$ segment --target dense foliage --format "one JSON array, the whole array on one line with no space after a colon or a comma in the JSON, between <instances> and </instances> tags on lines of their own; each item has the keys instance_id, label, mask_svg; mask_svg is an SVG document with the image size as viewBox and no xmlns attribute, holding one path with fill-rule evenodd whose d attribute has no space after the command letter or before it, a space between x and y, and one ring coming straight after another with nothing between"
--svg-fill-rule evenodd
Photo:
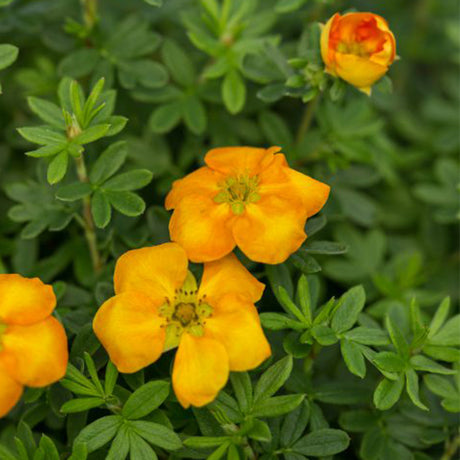
<instances>
[{"instance_id":1,"label":"dense foliage","mask_svg":"<svg viewBox=\"0 0 460 460\"><path fill-rule=\"evenodd\" d=\"M0 0L0 115L3 127L0 143L0 273L19 273L52 284L59 302L55 313L69 336L70 362L65 379L44 389L27 389L20 403L0 423L0 459L5 460L109 459L202 458L249 458L298 460L313 457L373 460L452 459L460 443L457 418L460 411L460 317L458 310L459 53L458 5L452 0L384 1L266 0ZM231 374L230 381L214 402L202 408L182 409L170 387L171 351L153 365L135 374L119 374L92 331L92 320L99 306L113 294L112 278L116 260L124 251L169 241L167 212L163 201L173 182L198 167L209 148L229 145L281 146L291 167L330 185L332 193L324 210L307 222L305 244L282 265L257 264L238 254L254 275L268 286L258 308L274 355L253 372ZM369 96L325 73L319 47L320 27L332 14L353 8L383 15L395 34L399 58Z\"/></svg>"}]
</instances>

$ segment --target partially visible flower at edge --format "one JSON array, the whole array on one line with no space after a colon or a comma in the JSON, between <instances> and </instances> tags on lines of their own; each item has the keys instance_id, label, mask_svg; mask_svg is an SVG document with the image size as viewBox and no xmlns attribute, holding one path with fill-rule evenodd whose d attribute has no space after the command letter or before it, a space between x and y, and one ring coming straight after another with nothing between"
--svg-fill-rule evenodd
<instances>
[{"instance_id":1,"label":"partially visible flower at edge","mask_svg":"<svg viewBox=\"0 0 460 460\"><path fill-rule=\"evenodd\" d=\"M59 380L65 375L68 359L67 338L63 327L55 317L51 316L56 304L56 298L51 286L45 284L37 278L29 279L16 274L0 274L0 417L4 416L13 408L20 398L23 392L24 386L33 387L44 387Z\"/></svg>"},{"instance_id":2,"label":"partially visible flower at edge","mask_svg":"<svg viewBox=\"0 0 460 460\"><path fill-rule=\"evenodd\" d=\"M227 147L210 150L205 157L205 166L174 182L172 189L166 198L165 205L168 210L174 209L169 225L171 240L180 244L187 252L188 258L194 262L205 262L218 259L228 254L237 246L253 261L271 264L283 263L307 239L304 230L306 219L320 211L326 202L329 194L329 186L290 168L279 147L272 147L268 149L247 147Z\"/></svg>"},{"instance_id":3,"label":"partially visible flower at edge","mask_svg":"<svg viewBox=\"0 0 460 460\"><path fill-rule=\"evenodd\" d=\"M270 347L264 335L254 303L262 296L264 286L252 276L233 254L215 262L205 264L200 287L189 270L186 252L177 243L166 243L161 245L129 251L121 256L117 262L114 276L115 296L105 302L96 314L93 324L94 331L120 372L133 373L155 362L163 352L178 346L173 368L172 378L175 394L183 407L202 406L212 401L226 384L230 371L244 371L255 368L271 354Z\"/></svg>"},{"instance_id":4,"label":"partially visible flower at edge","mask_svg":"<svg viewBox=\"0 0 460 460\"><path fill-rule=\"evenodd\" d=\"M387 73L390 66L396 58L396 44L394 36L385 19L378 15L371 13L349 13L342 16L337 13L324 25L321 34L321 53L327 72L344 80L366 93L370 94L372 85Z\"/></svg>"}]
</instances>

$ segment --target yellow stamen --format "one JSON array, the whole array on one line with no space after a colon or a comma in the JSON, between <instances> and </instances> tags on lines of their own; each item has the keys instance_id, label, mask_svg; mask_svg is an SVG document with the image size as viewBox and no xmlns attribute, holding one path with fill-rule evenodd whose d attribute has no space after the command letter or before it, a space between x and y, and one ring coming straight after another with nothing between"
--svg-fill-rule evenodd
<instances>
[{"instance_id":1,"label":"yellow stamen","mask_svg":"<svg viewBox=\"0 0 460 460\"><path fill-rule=\"evenodd\" d=\"M260 195L257 192L259 180L257 176L250 177L248 174L243 175L228 177L223 183L219 184L221 190L214 198L215 203L227 203L230 205L232 212L236 215L240 215L244 212L246 204L256 202L260 199Z\"/></svg>"},{"instance_id":2,"label":"yellow stamen","mask_svg":"<svg viewBox=\"0 0 460 460\"><path fill-rule=\"evenodd\" d=\"M185 331L197 337L203 336L205 320L212 316L213 308L204 301L204 296L198 299L198 290L196 280L190 270L181 288L176 290L175 294L173 299L166 299L165 303L159 308L159 315L165 318L166 336L164 350L166 351L175 347L179 344L181 336Z\"/></svg>"}]
</instances>

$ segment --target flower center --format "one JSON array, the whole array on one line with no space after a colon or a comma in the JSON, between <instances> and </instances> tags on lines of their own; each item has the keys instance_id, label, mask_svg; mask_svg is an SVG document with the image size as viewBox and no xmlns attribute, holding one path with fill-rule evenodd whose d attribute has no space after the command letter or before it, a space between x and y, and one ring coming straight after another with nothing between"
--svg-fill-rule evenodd
<instances>
[{"instance_id":1,"label":"flower center","mask_svg":"<svg viewBox=\"0 0 460 460\"><path fill-rule=\"evenodd\" d=\"M165 350L168 350L178 345L181 335L185 331L195 336L199 337L204 334L204 326L207 318L211 317L213 308L205 302L205 296L199 298L196 280L190 271L181 289L177 289L173 298L166 298L166 302L160 308L159 315L165 319L166 337Z\"/></svg>"},{"instance_id":2,"label":"flower center","mask_svg":"<svg viewBox=\"0 0 460 460\"><path fill-rule=\"evenodd\" d=\"M243 213L246 204L256 202L261 198L257 191L258 189L259 180L257 176L250 176L246 174L242 175L228 177L225 181L219 184L220 191L214 198L215 203L228 203L230 206L234 214L239 215Z\"/></svg>"},{"instance_id":3,"label":"flower center","mask_svg":"<svg viewBox=\"0 0 460 460\"><path fill-rule=\"evenodd\" d=\"M189 325L192 321L196 321L198 318L196 311L195 304L189 303L180 303L175 306L175 310L172 316L173 319L180 322L183 327Z\"/></svg>"}]
</instances>

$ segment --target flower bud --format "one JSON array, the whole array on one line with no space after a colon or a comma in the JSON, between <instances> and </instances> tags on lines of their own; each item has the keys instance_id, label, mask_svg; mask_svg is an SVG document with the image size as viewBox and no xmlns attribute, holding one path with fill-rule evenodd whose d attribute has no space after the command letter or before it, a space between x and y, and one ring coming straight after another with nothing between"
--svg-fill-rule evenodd
<instances>
[{"instance_id":1,"label":"flower bud","mask_svg":"<svg viewBox=\"0 0 460 460\"><path fill-rule=\"evenodd\" d=\"M385 74L395 58L396 54L395 39L386 22L382 17L371 13L349 13L341 16L337 12L323 27L321 35L321 54L328 73L341 78L366 93L370 95L371 86Z\"/></svg>"}]
</instances>

